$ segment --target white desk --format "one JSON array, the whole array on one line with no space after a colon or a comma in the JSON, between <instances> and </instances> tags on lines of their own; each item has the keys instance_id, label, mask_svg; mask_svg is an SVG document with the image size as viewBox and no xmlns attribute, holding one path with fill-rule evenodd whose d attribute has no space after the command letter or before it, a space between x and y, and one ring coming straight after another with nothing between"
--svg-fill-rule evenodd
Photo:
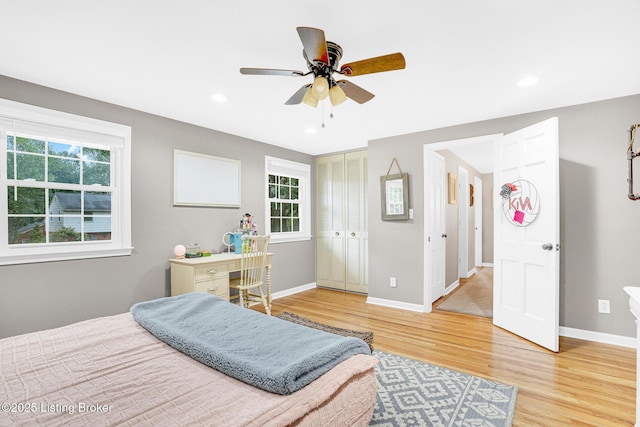
<instances>
[{"instance_id":1,"label":"white desk","mask_svg":"<svg viewBox=\"0 0 640 427\"><path fill-rule=\"evenodd\" d=\"M192 292L203 292L213 294L229 301L229 273L240 270L242 255L233 253L221 253L205 257L177 259L170 259L171 267L171 296ZM267 279L266 278L268 304L271 305L271 262L273 253L267 255L266 267Z\"/></svg>"}]
</instances>

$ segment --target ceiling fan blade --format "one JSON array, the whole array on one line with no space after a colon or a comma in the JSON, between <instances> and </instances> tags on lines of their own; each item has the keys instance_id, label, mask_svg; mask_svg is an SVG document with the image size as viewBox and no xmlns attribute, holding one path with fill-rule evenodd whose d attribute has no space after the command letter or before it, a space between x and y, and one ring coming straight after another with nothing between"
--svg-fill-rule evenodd
<instances>
[{"instance_id":1,"label":"ceiling fan blade","mask_svg":"<svg viewBox=\"0 0 640 427\"><path fill-rule=\"evenodd\" d=\"M404 69L406 65L404 55L400 52L391 54L367 59L342 65L339 73L349 76L354 76L373 73Z\"/></svg>"},{"instance_id":2,"label":"ceiling fan blade","mask_svg":"<svg viewBox=\"0 0 640 427\"><path fill-rule=\"evenodd\" d=\"M360 104L370 101L375 95L356 85L346 80L340 80L336 82L338 83L343 90L346 96L351 99Z\"/></svg>"},{"instance_id":3,"label":"ceiling fan blade","mask_svg":"<svg viewBox=\"0 0 640 427\"><path fill-rule=\"evenodd\" d=\"M295 70L272 69L258 68L240 68L240 73L246 75L268 75L291 76L303 76L304 74L303 72Z\"/></svg>"},{"instance_id":4,"label":"ceiling fan blade","mask_svg":"<svg viewBox=\"0 0 640 427\"><path fill-rule=\"evenodd\" d=\"M311 83L303 86L295 93L285 102L285 105L293 105L300 104L302 101L307 90L311 87Z\"/></svg>"},{"instance_id":5,"label":"ceiling fan blade","mask_svg":"<svg viewBox=\"0 0 640 427\"><path fill-rule=\"evenodd\" d=\"M326 41L324 31L320 29L309 27L297 27L297 31L302 42L307 59L311 62L319 61L325 64L329 64L328 54Z\"/></svg>"}]
</instances>

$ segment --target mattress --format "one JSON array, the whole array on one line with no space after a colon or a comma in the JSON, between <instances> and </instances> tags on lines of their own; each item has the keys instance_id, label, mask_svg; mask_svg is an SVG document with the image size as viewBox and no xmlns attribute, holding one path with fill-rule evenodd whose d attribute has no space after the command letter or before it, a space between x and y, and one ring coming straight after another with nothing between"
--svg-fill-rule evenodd
<instances>
[{"instance_id":1,"label":"mattress","mask_svg":"<svg viewBox=\"0 0 640 427\"><path fill-rule=\"evenodd\" d=\"M0 426L31 425L107 426L118 425L178 426L184 425L235 426L347 426L368 425L376 400L375 356L355 355L300 390L285 396L261 390L227 376L190 358L158 340L139 325L128 313L80 322L60 328L6 338L0 341Z\"/></svg>"}]
</instances>

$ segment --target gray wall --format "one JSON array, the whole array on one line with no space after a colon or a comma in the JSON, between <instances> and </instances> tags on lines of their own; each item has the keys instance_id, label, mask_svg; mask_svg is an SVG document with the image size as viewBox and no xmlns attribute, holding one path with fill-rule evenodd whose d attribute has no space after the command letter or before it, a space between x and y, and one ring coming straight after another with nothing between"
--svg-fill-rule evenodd
<instances>
[{"instance_id":1,"label":"gray wall","mask_svg":"<svg viewBox=\"0 0 640 427\"><path fill-rule=\"evenodd\" d=\"M483 193L483 234L482 259L483 263L493 264L494 258L493 243L494 239L493 234L493 198L492 194L493 186L493 174L481 174Z\"/></svg>"},{"instance_id":2,"label":"gray wall","mask_svg":"<svg viewBox=\"0 0 640 427\"><path fill-rule=\"evenodd\" d=\"M259 225L259 231L264 231L264 155L274 156L312 165L312 183L314 174L314 162L312 156L93 100L0 76L0 97L11 100L128 125L132 127L132 226L134 251L133 256L8 266L0 266L0 337L54 327L85 319L128 311L132 303L169 295L169 258L173 257L173 247L177 244L199 243L202 248L223 249L222 234L238 224L242 214L250 211ZM173 148L242 160L242 207L238 209L183 207L172 207ZM273 261L273 292L315 282L315 241L311 241L275 244L270 247L275 255ZM315 201L315 190L310 197Z\"/></svg>"},{"instance_id":3,"label":"gray wall","mask_svg":"<svg viewBox=\"0 0 640 427\"><path fill-rule=\"evenodd\" d=\"M622 288L627 285L640 285L637 267L640 250L640 203L627 200L626 153L629 126L640 121L640 95L467 124L370 141L369 146L369 208L370 212L369 245L369 296L416 304L423 304L423 245L424 227L423 144L500 133L509 133L554 116L559 117L560 157L560 230L562 247L560 257L560 326L625 336L635 336L634 320L628 309L628 298ZM410 203L414 211L414 220L405 222L383 222L380 217L379 192L379 176L383 176L393 156L397 158L403 170L410 174ZM612 314L597 314L597 299L610 299ZM389 243L399 236L402 240L401 250ZM390 275L397 278L397 288L388 287Z\"/></svg>"}]
</instances>

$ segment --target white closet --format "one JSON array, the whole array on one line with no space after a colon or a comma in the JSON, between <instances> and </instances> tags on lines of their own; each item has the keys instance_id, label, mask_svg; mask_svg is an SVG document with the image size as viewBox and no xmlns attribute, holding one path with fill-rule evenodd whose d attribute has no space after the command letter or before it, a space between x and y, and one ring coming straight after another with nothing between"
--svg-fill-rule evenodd
<instances>
[{"instance_id":1,"label":"white closet","mask_svg":"<svg viewBox=\"0 0 640 427\"><path fill-rule=\"evenodd\" d=\"M362 293L368 293L368 253L367 150L318 157L316 161L317 219L317 273L316 282L317 286Z\"/></svg>"}]
</instances>

